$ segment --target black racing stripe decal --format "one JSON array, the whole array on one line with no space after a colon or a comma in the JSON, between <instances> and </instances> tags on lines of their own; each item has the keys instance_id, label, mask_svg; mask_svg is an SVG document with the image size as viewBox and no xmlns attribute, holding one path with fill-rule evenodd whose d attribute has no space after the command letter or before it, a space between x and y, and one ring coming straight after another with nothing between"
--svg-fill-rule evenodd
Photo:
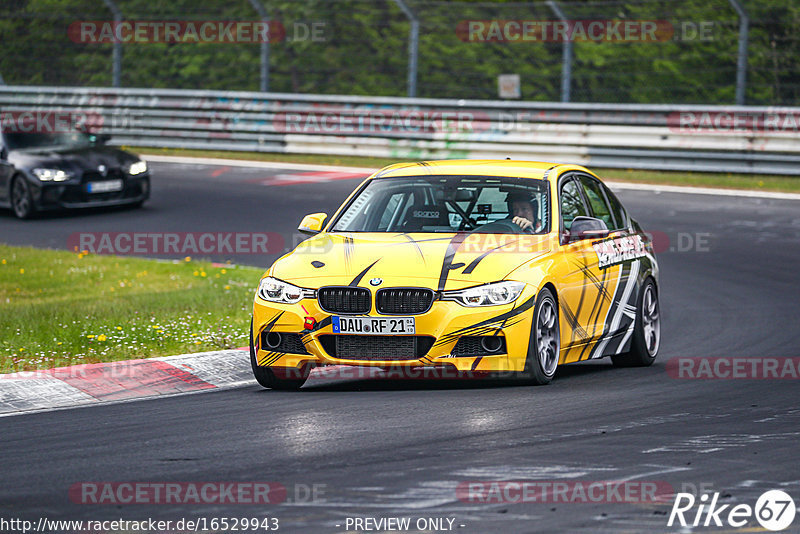
<instances>
[{"instance_id":1,"label":"black racing stripe decal","mask_svg":"<svg viewBox=\"0 0 800 534\"><path fill-rule=\"evenodd\" d=\"M413 244L420 257L423 261L424 265L426 263L424 255L417 241L415 241L412 237L405 233L401 234L399 235L401 235L407 239L411 244Z\"/></svg>"},{"instance_id":2,"label":"black racing stripe decal","mask_svg":"<svg viewBox=\"0 0 800 534\"><path fill-rule=\"evenodd\" d=\"M522 320L521 318L515 321L509 321L512 319L532 308L535 303L535 296L533 296L519 306L499 315L449 333L443 335L436 341L435 346L446 344L453 341L461 336L472 335L480 335L475 332L488 333L495 331L498 324L505 324L506 327L512 326Z\"/></svg>"},{"instance_id":3,"label":"black racing stripe decal","mask_svg":"<svg viewBox=\"0 0 800 534\"><path fill-rule=\"evenodd\" d=\"M259 366L265 367L270 365L279 359L283 355L280 353L276 353L272 351L268 351L264 356L259 362Z\"/></svg>"},{"instance_id":4,"label":"black racing stripe decal","mask_svg":"<svg viewBox=\"0 0 800 534\"><path fill-rule=\"evenodd\" d=\"M462 273L463 274L471 274L480 262L487 256L493 252L510 244L516 244L519 240L506 243L493 248L483 253L472 261Z\"/></svg>"},{"instance_id":5,"label":"black racing stripe decal","mask_svg":"<svg viewBox=\"0 0 800 534\"><path fill-rule=\"evenodd\" d=\"M586 273L588 269L588 265L587 265L584 256L583 267L581 268L584 278L584 282L581 288L581 292L578 304L574 314L576 323L580 329L577 334L581 335L585 339L587 336L586 332L583 327L579 325L579 321L580 315L586 296L586 280L587 278Z\"/></svg>"},{"instance_id":6,"label":"black racing stripe decal","mask_svg":"<svg viewBox=\"0 0 800 534\"><path fill-rule=\"evenodd\" d=\"M439 241L448 241L452 239L452 236L448 237L433 238L417 240L413 239L409 234L401 232L393 235L392 237L401 237L405 236L409 241L416 243L430 242ZM404 244L406 243L396 243L391 245Z\"/></svg>"},{"instance_id":7,"label":"black racing stripe decal","mask_svg":"<svg viewBox=\"0 0 800 534\"><path fill-rule=\"evenodd\" d=\"M273 364L279 360L284 354L282 353L278 353L272 352L268 355L272 357L268 357L264 362L263 366L269 366Z\"/></svg>"},{"instance_id":8,"label":"black racing stripe decal","mask_svg":"<svg viewBox=\"0 0 800 534\"><path fill-rule=\"evenodd\" d=\"M283 314L284 312L282 311L279 313L272 319L268 322L262 330L263 333L263 331L270 332L279 319Z\"/></svg>"},{"instance_id":9,"label":"black racing stripe decal","mask_svg":"<svg viewBox=\"0 0 800 534\"><path fill-rule=\"evenodd\" d=\"M592 282L601 294L602 298L611 299L611 297L604 285L590 269L587 264L580 263L573 258L572 261L573 265L579 269L583 274L585 279L587 279ZM605 277L606 271L604 268L603 273L604 279Z\"/></svg>"},{"instance_id":10,"label":"black racing stripe decal","mask_svg":"<svg viewBox=\"0 0 800 534\"><path fill-rule=\"evenodd\" d=\"M580 325L576 315L569 306L563 299L560 299L560 306L565 319L566 319L572 329L570 341L571 345L575 340L575 334L585 339L586 335L585 330Z\"/></svg>"},{"instance_id":11,"label":"black racing stripe decal","mask_svg":"<svg viewBox=\"0 0 800 534\"><path fill-rule=\"evenodd\" d=\"M380 259L376 260L362 271L353 279L349 285L354 287L358 285L366 274Z\"/></svg>"},{"instance_id":12,"label":"black racing stripe decal","mask_svg":"<svg viewBox=\"0 0 800 534\"><path fill-rule=\"evenodd\" d=\"M344 236L343 239L343 248L345 264L345 267L348 272L350 271L351 260L354 246L353 239L352 237Z\"/></svg>"},{"instance_id":13,"label":"black racing stripe decal","mask_svg":"<svg viewBox=\"0 0 800 534\"><path fill-rule=\"evenodd\" d=\"M598 291L589 316L589 324L596 325L596 321L599 320L599 314L602 307L603 300L610 298L604 284L606 279L607 272L604 268L602 275L602 279L597 279L596 275L587 267L584 272L587 279L591 280L597 289ZM577 361L583 360L583 356L589 348L591 344L587 343L581 350ZM591 334L593 339L597 337L596 327L593 326ZM591 356L591 350L588 355ZM596 315L598 319L594 319Z\"/></svg>"},{"instance_id":14,"label":"black racing stripe decal","mask_svg":"<svg viewBox=\"0 0 800 534\"><path fill-rule=\"evenodd\" d=\"M261 334L264 332L270 332L279 319L284 313L283 310L272 319L266 324L259 334L259 338L258 342L260 345ZM267 366L278 359L282 354L269 351L266 355L260 362L269 362L267 363L258 363L262 366ZM272 356L276 354L278 355L273 360Z\"/></svg>"},{"instance_id":15,"label":"black racing stripe decal","mask_svg":"<svg viewBox=\"0 0 800 534\"><path fill-rule=\"evenodd\" d=\"M473 371L475 371L483 358L484 357L477 357L474 361L472 365L470 370Z\"/></svg>"},{"instance_id":16,"label":"black racing stripe decal","mask_svg":"<svg viewBox=\"0 0 800 534\"><path fill-rule=\"evenodd\" d=\"M618 278L617 287L608 310L602 333L598 339L601 340L610 334L610 321L615 315L626 286L627 286L627 279L630 274L630 264L622 264ZM590 354L590 359L602 357L602 354L597 354L597 349L599 348L598 341Z\"/></svg>"},{"instance_id":17,"label":"black racing stripe decal","mask_svg":"<svg viewBox=\"0 0 800 534\"><path fill-rule=\"evenodd\" d=\"M452 263L455 256L456 252L467 236L467 234L455 234L451 239L444 257L438 284L438 291L443 291L450 271L452 268Z\"/></svg>"}]
</instances>

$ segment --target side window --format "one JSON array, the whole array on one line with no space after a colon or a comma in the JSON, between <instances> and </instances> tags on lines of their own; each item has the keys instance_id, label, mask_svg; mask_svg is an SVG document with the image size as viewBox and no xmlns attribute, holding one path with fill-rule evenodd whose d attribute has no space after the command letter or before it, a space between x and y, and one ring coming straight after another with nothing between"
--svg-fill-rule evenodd
<instances>
[{"instance_id":1,"label":"side window","mask_svg":"<svg viewBox=\"0 0 800 534\"><path fill-rule=\"evenodd\" d=\"M616 221L615 229L628 228L628 222L627 215L619 200L617 198L607 187L603 186L603 189L606 194L612 212Z\"/></svg>"},{"instance_id":2,"label":"side window","mask_svg":"<svg viewBox=\"0 0 800 534\"><path fill-rule=\"evenodd\" d=\"M587 200L591 208L594 217L603 220L609 229L614 229L618 226L615 223L611 210L606 200L601 184L595 180L585 176L581 176L581 181L583 185Z\"/></svg>"},{"instance_id":3,"label":"side window","mask_svg":"<svg viewBox=\"0 0 800 534\"><path fill-rule=\"evenodd\" d=\"M560 201L561 215L565 231L569 230L575 217L588 215L586 208L581 197L578 184L575 179L570 178L561 185Z\"/></svg>"}]
</instances>

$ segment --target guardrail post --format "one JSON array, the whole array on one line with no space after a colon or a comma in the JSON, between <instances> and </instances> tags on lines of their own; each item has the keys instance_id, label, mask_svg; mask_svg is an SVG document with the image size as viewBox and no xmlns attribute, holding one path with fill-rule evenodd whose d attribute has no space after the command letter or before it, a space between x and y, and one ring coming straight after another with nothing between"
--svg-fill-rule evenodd
<instances>
[{"instance_id":1,"label":"guardrail post","mask_svg":"<svg viewBox=\"0 0 800 534\"><path fill-rule=\"evenodd\" d=\"M419 35L419 21L414 13L403 0L394 0L410 21L409 43L408 54L407 97L416 97L417 93L417 71L418 57Z\"/></svg>"},{"instance_id":2,"label":"guardrail post","mask_svg":"<svg viewBox=\"0 0 800 534\"><path fill-rule=\"evenodd\" d=\"M569 38L564 41L562 49L562 64L561 87L561 102L570 102L571 94L572 61L573 55L573 41ZM548 0L547 4L558 18L563 22L569 24L568 20L558 5L554 0Z\"/></svg>"},{"instance_id":3,"label":"guardrail post","mask_svg":"<svg viewBox=\"0 0 800 534\"><path fill-rule=\"evenodd\" d=\"M260 92L269 92L269 32L268 34L268 39L264 42L261 43L260 52ZM252 6L258 13L261 18L262 22L269 24L269 18L266 10L260 0L248 0Z\"/></svg>"},{"instance_id":4,"label":"guardrail post","mask_svg":"<svg viewBox=\"0 0 800 534\"><path fill-rule=\"evenodd\" d=\"M121 71L122 49L122 43L119 39L115 39L113 44L112 59L112 83L113 87L121 87ZM113 17L115 30L118 28L123 19L122 12L113 0L103 0L103 2L112 13Z\"/></svg>"},{"instance_id":5,"label":"guardrail post","mask_svg":"<svg viewBox=\"0 0 800 534\"><path fill-rule=\"evenodd\" d=\"M736 85L736 105L744 105L745 101L747 60L748 50L749 18L746 11L742 5L738 0L729 0L729 2L739 16L739 26Z\"/></svg>"}]
</instances>

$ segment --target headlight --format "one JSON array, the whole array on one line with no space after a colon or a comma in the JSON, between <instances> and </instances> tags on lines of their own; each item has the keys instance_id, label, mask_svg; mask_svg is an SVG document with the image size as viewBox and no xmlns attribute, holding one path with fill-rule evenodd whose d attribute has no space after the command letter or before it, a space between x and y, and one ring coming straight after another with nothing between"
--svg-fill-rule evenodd
<instances>
[{"instance_id":1,"label":"headlight","mask_svg":"<svg viewBox=\"0 0 800 534\"><path fill-rule=\"evenodd\" d=\"M147 171L147 165L145 161L140 160L131 164L128 170L128 174L134 176L143 173Z\"/></svg>"},{"instance_id":2,"label":"headlight","mask_svg":"<svg viewBox=\"0 0 800 534\"><path fill-rule=\"evenodd\" d=\"M67 180L72 176L72 174L59 169L40 168L36 168L31 171L39 180L44 181L54 181L59 182Z\"/></svg>"},{"instance_id":3,"label":"headlight","mask_svg":"<svg viewBox=\"0 0 800 534\"><path fill-rule=\"evenodd\" d=\"M465 289L452 291L446 291L442 293L442 300L453 300L464 306L470 307L487 306L508 304L516 300L520 295L525 287L525 283L512 281L503 281Z\"/></svg>"},{"instance_id":4,"label":"headlight","mask_svg":"<svg viewBox=\"0 0 800 534\"><path fill-rule=\"evenodd\" d=\"M272 277L267 277L261 280L257 293L262 299L273 302L292 304L296 303L305 298L313 296L313 290L301 288Z\"/></svg>"}]
</instances>

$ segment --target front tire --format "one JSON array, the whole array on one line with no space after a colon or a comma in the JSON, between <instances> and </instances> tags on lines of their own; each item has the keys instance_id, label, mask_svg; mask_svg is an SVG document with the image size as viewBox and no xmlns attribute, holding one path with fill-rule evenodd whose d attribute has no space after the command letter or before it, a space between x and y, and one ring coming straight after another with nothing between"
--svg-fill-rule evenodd
<instances>
[{"instance_id":1,"label":"front tire","mask_svg":"<svg viewBox=\"0 0 800 534\"><path fill-rule=\"evenodd\" d=\"M626 353L611 356L613 364L618 367L639 367L650 366L655 360L660 344L660 310L657 289L652 279L648 278L643 287L639 297L630 351Z\"/></svg>"},{"instance_id":2,"label":"front tire","mask_svg":"<svg viewBox=\"0 0 800 534\"><path fill-rule=\"evenodd\" d=\"M11 187L11 203L12 209L16 217L20 219L28 219L32 218L36 211L36 209L29 185L24 177L17 175L13 180Z\"/></svg>"},{"instance_id":3,"label":"front tire","mask_svg":"<svg viewBox=\"0 0 800 534\"><path fill-rule=\"evenodd\" d=\"M250 334L250 357L251 367L255 378L260 385L265 388L279 390L298 390L306 381L310 373L310 369L306 366L296 371L298 377L286 378L287 372L282 370L277 372L269 367L258 366L253 336L253 323L251 319ZM291 374L294 374L294 369L287 371ZM278 376L279 373L284 376Z\"/></svg>"},{"instance_id":4,"label":"front tire","mask_svg":"<svg viewBox=\"0 0 800 534\"><path fill-rule=\"evenodd\" d=\"M550 289L544 287L538 295L534 311L531 334L527 356L522 379L534 385L545 385L550 383L556 371L560 354L560 335L558 309L556 300Z\"/></svg>"}]
</instances>

